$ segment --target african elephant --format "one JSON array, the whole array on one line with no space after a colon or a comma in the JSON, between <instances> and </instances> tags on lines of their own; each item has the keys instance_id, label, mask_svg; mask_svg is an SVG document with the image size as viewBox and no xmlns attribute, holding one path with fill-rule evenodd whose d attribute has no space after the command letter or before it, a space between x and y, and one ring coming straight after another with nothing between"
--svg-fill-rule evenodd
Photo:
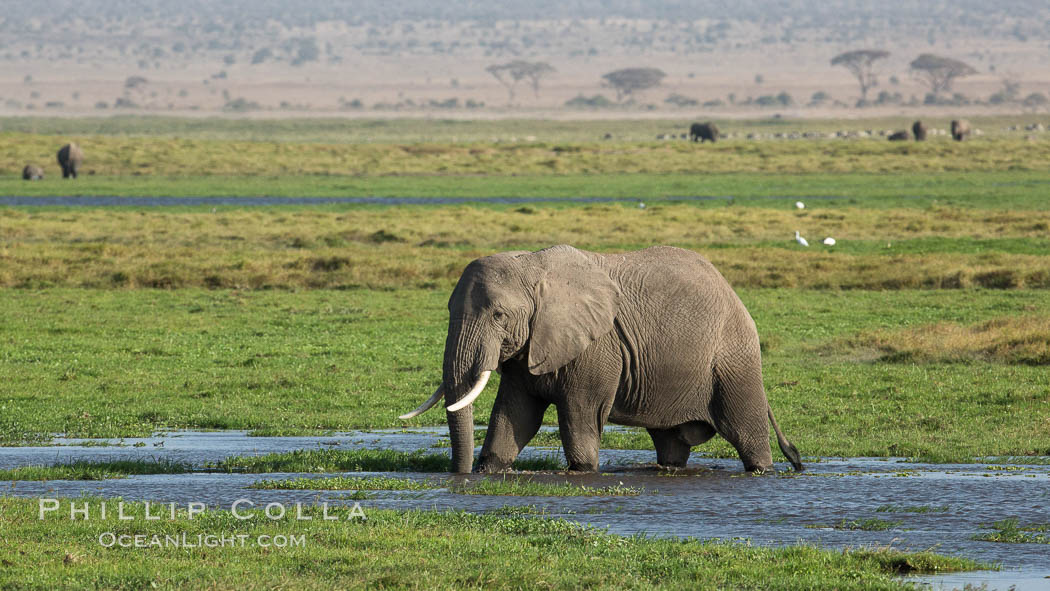
<instances>
[{"instance_id":1,"label":"african elephant","mask_svg":"<svg viewBox=\"0 0 1050 591\"><path fill-rule=\"evenodd\" d=\"M693 123L690 128L689 134L691 141L711 141L712 143L716 142L719 136L719 131L716 125L712 122L708 122L704 123Z\"/></svg>"},{"instance_id":2,"label":"african elephant","mask_svg":"<svg viewBox=\"0 0 1050 591\"><path fill-rule=\"evenodd\" d=\"M23 180L40 180L44 178L44 171L38 166L32 164L28 164L23 168L22 175Z\"/></svg>"},{"instance_id":3,"label":"african elephant","mask_svg":"<svg viewBox=\"0 0 1050 591\"><path fill-rule=\"evenodd\" d=\"M961 141L965 139L971 132L970 123L966 120L952 120L950 128L951 134L954 140Z\"/></svg>"},{"instance_id":4,"label":"african elephant","mask_svg":"<svg viewBox=\"0 0 1050 591\"><path fill-rule=\"evenodd\" d=\"M83 154L79 146L75 143L69 143L62 147L57 153L57 160L62 169L63 178L77 178L77 172L83 158Z\"/></svg>"},{"instance_id":5,"label":"african elephant","mask_svg":"<svg viewBox=\"0 0 1050 591\"><path fill-rule=\"evenodd\" d=\"M598 466L600 436L605 422L648 428L661 466L685 466L692 448L719 434L733 444L747 471L764 471L773 468L768 429L772 423L780 448L796 470L803 470L798 450L781 434L763 388L759 341L754 321L727 282L709 262L692 251L660 246L622 254L602 255L561 245L534 252L506 252L478 259L467 265L448 302L450 318L445 347L442 382L430 399L401 419L416 417L445 397L454 472L470 472L473 460L473 404L494 370L502 376L475 472L504 471L538 431L548 405L556 406L562 443L570 471L595 471Z\"/></svg>"},{"instance_id":6,"label":"african elephant","mask_svg":"<svg viewBox=\"0 0 1050 591\"><path fill-rule=\"evenodd\" d=\"M927 125L920 120L916 120L912 126L912 131L915 141L925 141L928 131Z\"/></svg>"},{"instance_id":7,"label":"african elephant","mask_svg":"<svg viewBox=\"0 0 1050 591\"><path fill-rule=\"evenodd\" d=\"M909 133L905 130L900 130L891 134L886 138L890 141L906 141L910 139Z\"/></svg>"}]
</instances>

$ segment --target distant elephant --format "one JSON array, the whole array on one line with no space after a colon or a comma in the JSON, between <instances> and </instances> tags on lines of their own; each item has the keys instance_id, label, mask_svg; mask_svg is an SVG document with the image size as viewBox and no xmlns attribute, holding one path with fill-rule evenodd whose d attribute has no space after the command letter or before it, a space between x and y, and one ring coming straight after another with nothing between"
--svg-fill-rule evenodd
<instances>
[{"instance_id":1,"label":"distant elephant","mask_svg":"<svg viewBox=\"0 0 1050 591\"><path fill-rule=\"evenodd\" d=\"M966 120L952 120L950 129L953 139L957 141L963 141L971 132L970 123Z\"/></svg>"},{"instance_id":2,"label":"distant elephant","mask_svg":"<svg viewBox=\"0 0 1050 591\"><path fill-rule=\"evenodd\" d=\"M910 139L909 133L905 130L900 130L891 134L886 138L890 141L906 141Z\"/></svg>"},{"instance_id":3,"label":"distant elephant","mask_svg":"<svg viewBox=\"0 0 1050 591\"><path fill-rule=\"evenodd\" d=\"M38 166L32 164L28 164L23 168L22 175L23 180L42 180L44 177L44 171Z\"/></svg>"},{"instance_id":4,"label":"distant elephant","mask_svg":"<svg viewBox=\"0 0 1050 591\"><path fill-rule=\"evenodd\" d=\"M707 141L716 142L719 136L719 131L716 125L712 122L704 123L693 123L690 128L689 135L693 142L700 140L700 142Z\"/></svg>"},{"instance_id":5,"label":"distant elephant","mask_svg":"<svg viewBox=\"0 0 1050 591\"><path fill-rule=\"evenodd\" d=\"M912 131L915 141L925 141L928 131L927 125L920 120L918 120L913 123L912 127Z\"/></svg>"},{"instance_id":6,"label":"distant elephant","mask_svg":"<svg viewBox=\"0 0 1050 591\"><path fill-rule=\"evenodd\" d=\"M62 147L57 153L57 159L62 169L63 178L77 178L77 172L83 158L83 154L79 146L75 143L69 143Z\"/></svg>"},{"instance_id":7,"label":"distant elephant","mask_svg":"<svg viewBox=\"0 0 1050 591\"><path fill-rule=\"evenodd\" d=\"M415 417L446 398L454 472L471 472L474 450L472 405L495 370L502 376L475 472L504 471L539 430L546 409L553 403L557 409L561 440L570 471L595 471L598 467L600 435L606 422L645 427L653 440L659 465L684 467L692 448L719 434L734 446L747 471L763 471L773 468L768 429L773 426L780 448L796 470L803 470L798 450L781 434L764 391L758 333L751 317L724 277L705 259L691 251L670 247L654 247L630 253L603 255L561 245L534 252L506 252L478 259L467 265L449 300L450 321L445 345L442 382L430 399L400 419Z\"/></svg>"}]
</instances>

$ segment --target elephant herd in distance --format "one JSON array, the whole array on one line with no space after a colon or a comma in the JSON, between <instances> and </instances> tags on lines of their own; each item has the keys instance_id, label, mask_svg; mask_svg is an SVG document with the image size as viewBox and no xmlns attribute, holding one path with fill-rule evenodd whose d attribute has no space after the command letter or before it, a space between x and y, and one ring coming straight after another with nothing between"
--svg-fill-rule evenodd
<instances>
[{"instance_id":1,"label":"elephant herd in distance","mask_svg":"<svg viewBox=\"0 0 1050 591\"><path fill-rule=\"evenodd\" d=\"M771 134L750 133L743 135L721 133L713 122L693 123L690 127L688 134L657 134L656 140L671 140L680 138L702 143L709 141L714 144L718 139L732 139L740 137L749 140L774 139L813 139L836 138L849 139L875 137L884 137L890 141L925 141L928 136L941 135L950 135L955 141L962 141L971 135L982 135L981 129L974 129L966 119L952 120L948 130L932 128L920 120L914 121L910 133L906 130L845 130L833 132L779 132ZM1026 127L1030 131L1044 129L1040 124Z\"/></svg>"},{"instance_id":2,"label":"elephant herd in distance","mask_svg":"<svg viewBox=\"0 0 1050 591\"><path fill-rule=\"evenodd\" d=\"M83 159L83 153L80 147L75 143L71 142L59 149L56 155L58 163L62 171L63 178L77 178L79 169ZM44 177L44 170L40 167L34 164L28 164L23 168L22 175L23 180L42 180Z\"/></svg>"},{"instance_id":3,"label":"elephant herd in distance","mask_svg":"<svg viewBox=\"0 0 1050 591\"><path fill-rule=\"evenodd\" d=\"M931 130L923 121L917 119L912 126L912 131L910 137L907 130L901 130L892 133L887 136L888 141L906 141L913 139L916 141L925 141ZM958 120L952 120L950 123L950 136L957 141L962 141L968 137L973 131L968 121L963 119Z\"/></svg>"}]
</instances>

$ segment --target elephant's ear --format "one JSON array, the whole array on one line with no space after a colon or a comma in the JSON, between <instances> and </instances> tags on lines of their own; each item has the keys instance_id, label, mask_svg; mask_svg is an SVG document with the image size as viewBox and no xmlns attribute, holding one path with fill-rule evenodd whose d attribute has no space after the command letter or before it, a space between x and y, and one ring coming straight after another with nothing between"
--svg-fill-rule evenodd
<instances>
[{"instance_id":1,"label":"elephant's ear","mask_svg":"<svg viewBox=\"0 0 1050 591\"><path fill-rule=\"evenodd\" d=\"M606 271L583 253L569 246L557 246L535 253L546 271L535 289L535 311L532 319L528 359L529 371L535 375L550 373L564 366L581 354L596 340L613 329L621 295L618 287Z\"/></svg>"}]
</instances>

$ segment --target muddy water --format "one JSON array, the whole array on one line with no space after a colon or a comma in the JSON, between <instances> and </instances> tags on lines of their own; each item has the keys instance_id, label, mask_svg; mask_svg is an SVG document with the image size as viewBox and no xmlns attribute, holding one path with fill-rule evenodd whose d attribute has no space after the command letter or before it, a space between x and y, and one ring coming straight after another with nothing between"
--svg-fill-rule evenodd
<instances>
[{"instance_id":1,"label":"muddy water","mask_svg":"<svg viewBox=\"0 0 1050 591\"><path fill-rule=\"evenodd\" d=\"M928 465L869 459L811 459L804 474L785 473L756 477L742 474L739 461L695 458L690 470L672 476L640 465L655 459L650 451L602 450L602 474L580 475L539 474L527 476L546 481L567 481L594 486L625 485L644 488L647 492L639 497L575 498L535 498L452 495L446 488L414 493L378 492L361 506L368 508L462 509L483 512L509 505L533 505L550 515L608 528L612 533L749 540L756 545L787 545L803 541L828 547L888 546L911 551L930 550L1001 564L1003 570L922 579L947 589L986 582L991 588L1050 589L1050 546L1038 544L1000 544L970 540L994 521L1014 517L1024 522L1050 522L1050 466ZM82 440L56 440L57 447L0 448L0 468L90 459L164 458L200 465L230 456L316 448L374 448L408 450L431 448L445 432L443 428L405 432L358 432L326 437L249 437L243 432L176 432L145 439L123 439L114 447L81 447ZM257 504L324 501L340 503L344 492L245 490L245 486L259 479L295 476L288 474L233 474L197 473L182 475L148 475L98 482L63 481L0 483L8 493L20 496L76 496L87 494L182 503L196 501L227 508L236 500L246 498ZM837 523L871 518L902 522L887 531L850 531L829 527ZM879 506L944 508L931 513L877 512ZM558 450L527 448L522 456L549 454ZM406 477L448 480L448 475L401 474Z\"/></svg>"}]
</instances>

